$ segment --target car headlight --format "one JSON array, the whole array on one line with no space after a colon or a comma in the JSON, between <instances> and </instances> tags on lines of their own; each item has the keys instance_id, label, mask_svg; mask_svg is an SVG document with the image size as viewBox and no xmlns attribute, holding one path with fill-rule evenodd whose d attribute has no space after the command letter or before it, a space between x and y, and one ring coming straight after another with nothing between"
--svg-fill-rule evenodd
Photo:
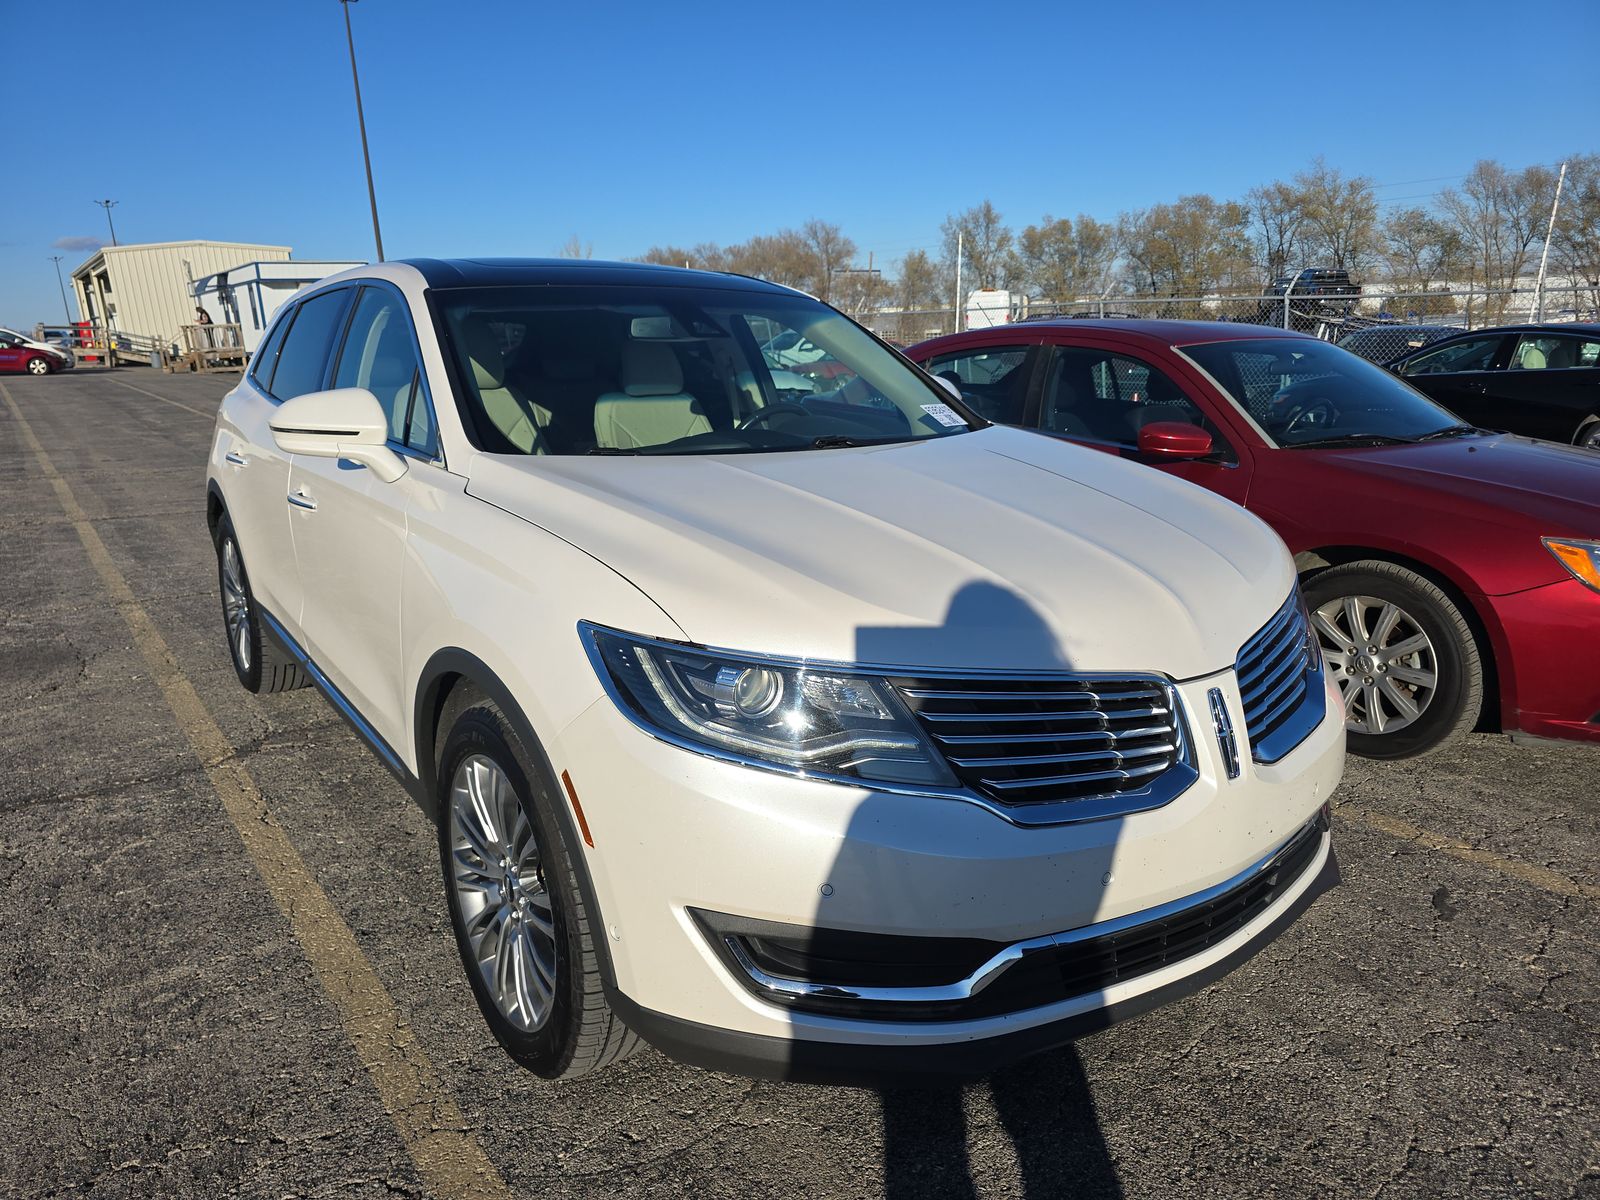
<instances>
[{"instance_id":1,"label":"car headlight","mask_svg":"<svg viewBox=\"0 0 1600 1200\"><path fill-rule=\"evenodd\" d=\"M1600 542L1546 537L1541 539L1545 547L1577 580L1596 592L1600 592Z\"/></svg>"},{"instance_id":2,"label":"car headlight","mask_svg":"<svg viewBox=\"0 0 1600 1200\"><path fill-rule=\"evenodd\" d=\"M691 646L636 637L585 624L580 628L601 679L625 714L652 734L724 757L773 766L802 774L854 780L955 787L956 781L889 684L881 678L790 661L706 651Z\"/></svg>"}]
</instances>

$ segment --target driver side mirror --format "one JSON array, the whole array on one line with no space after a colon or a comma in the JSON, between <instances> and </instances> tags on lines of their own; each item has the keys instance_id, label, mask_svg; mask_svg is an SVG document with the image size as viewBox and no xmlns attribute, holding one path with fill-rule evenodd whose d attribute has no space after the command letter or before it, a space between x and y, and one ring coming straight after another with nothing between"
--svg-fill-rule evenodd
<instances>
[{"instance_id":1,"label":"driver side mirror","mask_svg":"<svg viewBox=\"0 0 1600 1200\"><path fill-rule=\"evenodd\" d=\"M388 447L388 419L381 405L370 391L358 387L303 394L281 404L268 419L274 441L280 449L289 454L350 460L366 467L385 482L396 482L406 471L405 460Z\"/></svg>"},{"instance_id":2,"label":"driver side mirror","mask_svg":"<svg viewBox=\"0 0 1600 1200\"><path fill-rule=\"evenodd\" d=\"M1139 453L1147 457L1172 461L1197 459L1209 456L1213 451L1213 440L1210 433L1196 425L1185 422L1163 422L1148 423L1140 428L1137 441Z\"/></svg>"}]
</instances>

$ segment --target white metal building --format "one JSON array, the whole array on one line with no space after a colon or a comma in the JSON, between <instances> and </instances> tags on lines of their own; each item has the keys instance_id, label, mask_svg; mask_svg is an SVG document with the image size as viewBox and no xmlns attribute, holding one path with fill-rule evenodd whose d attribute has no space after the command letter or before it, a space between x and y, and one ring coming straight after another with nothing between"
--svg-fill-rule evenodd
<instances>
[{"instance_id":1,"label":"white metal building","mask_svg":"<svg viewBox=\"0 0 1600 1200\"><path fill-rule=\"evenodd\" d=\"M276 309L300 288L336 273L365 263L352 261L269 260L247 262L197 280L193 286L194 306L203 307L215 324L239 324L244 348L253 353L259 344Z\"/></svg>"},{"instance_id":2,"label":"white metal building","mask_svg":"<svg viewBox=\"0 0 1600 1200\"><path fill-rule=\"evenodd\" d=\"M71 273L73 288L82 318L101 328L107 324L119 332L151 336L161 341L176 340L180 326L194 323L193 282L249 261L283 261L290 258L290 246L195 240L189 241L103 247Z\"/></svg>"}]
</instances>

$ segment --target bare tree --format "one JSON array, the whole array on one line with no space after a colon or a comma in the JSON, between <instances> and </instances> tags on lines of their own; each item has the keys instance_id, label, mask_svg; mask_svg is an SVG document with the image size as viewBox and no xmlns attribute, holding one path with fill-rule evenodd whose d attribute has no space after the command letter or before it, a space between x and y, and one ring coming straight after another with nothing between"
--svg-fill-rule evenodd
<instances>
[{"instance_id":1,"label":"bare tree","mask_svg":"<svg viewBox=\"0 0 1600 1200\"><path fill-rule=\"evenodd\" d=\"M1453 223L1471 252L1473 268L1490 287L1512 288L1530 261L1532 248L1540 241L1553 197L1554 175L1545 167L1531 167L1524 171L1509 170L1491 159L1478 162L1459 188L1446 191L1441 198L1441 209Z\"/></svg>"},{"instance_id":2,"label":"bare tree","mask_svg":"<svg viewBox=\"0 0 1600 1200\"><path fill-rule=\"evenodd\" d=\"M941 307L944 299L939 283L939 271L925 251L918 249L909 252L902 258L895 288L897 305L903 310L910 311L930 309Z\"/></svg>"},{"instance_id":3,"label":"bare tree","mask_svg":"<svg viewBox=\"0 0 1600 1200\"><path fill-rule=\"evenodd\" d=\"M958 214L949 215L943 224L943 261L950 288L954 289L958 244L961 248L963 289L1008 288L1020 281L1020 263L1014 251L1014 237L991 202L985 199L982 203Z\"/></svg>"},{"instance_id":4,"label":"bare tree","mask_svg":"<svg viewBox=\"0 0 1600 1200\"><path fill-rule=\"evenodd\" d=\"M1193 296L1246 283L1251 277L1248 212L1242 204L1201 194L1181 197L1175 202L1121 215L1117 233L1125 260L1125 270L1133 290L1168 296Z\"/></svg>"},{"instance_id":5,"label":"bare tree","mask_svg":"<svg viewBox=\"0 0 1600 1200\"><path fill-rule=\"evenodd\" d=\"M1304 197L1294 185L1280 180L1251 189L1244 201L1249 211L1257 259L1265 284L1285 275L1300 266L1301 237L1306 218Z\"/></svg>"},{"instance_id":6,"label":"bare tree","mask_svg":"<svg viewBox=\"0 0 1600 1200\"><path fill-rule=\"evenodd\" d=\"M1561 272L1585 290L1583 307L1600 307L1600 154L1572 156L1568 161L1568 174L1562 193L1561 205L1551 240L1552 260Z\"/></svg>"},{"instance_id":7,"label":"bare tree","mask_svg":"<svg viewBox=\"0 0 1600 1200\"><path fill-rule=\"evenodd\" d=\"M1319 156L1308 169L1295 177L1294 184L1301 197L1304 210L1305 231L1309 234L1310 249L1320 264L1357 273L1373 260L1378 250L1377 204L1371 180L1363 176L1347 177Z\"/></svg>"},{"instance_id":8,"label":"bare tree","mask_svg":"<svg viewBox=\"0 0 1600 1200\"><path fill-rule=\"evenodd\" d=\"M1399 291L1427 292L1435 283L1448 282L1452 266L1459 264L1463 253L1463 245L1459 232L1448 222L1421 208L1412 207L1394 210L1384 220L1381 227L1381 240L1390 283Z\"/></svg>"},{"instance_id":9,"label":"bare tree","mask_svg":"<svg viewBox=\"0 0 1600 1200\"><path fill-rule=\"evenodd\" d=\"M803 225L797 236L810 260L807 271L808 290L827 303L832 301L835 273L849 266L856 254L856 244L844 234L838 225L812 218Z\"/></svg>"},{"instance_id":10,"label":"bare tree","mask_svg":"<svg viewBox=\"0 0 1600 1200\"><path fill-rule=\"evenodd\" d=\"M593 259L593 243L582 241L578 234L574 233L561 248L558 256L562 258L577 259Z\"/></svg>"},{"instance_id":11,"label":"bare tree","mask_svg":"<svg viewBox=\"0 0 1600 1200\"><path fill-rule=\"evenodd\" d=\"M1032 296L1064 302L1086 295L1098 296L1105 291L1116 250L1116 228L1081 213L1075 222L1067 218L1054 219L1047 215L1040 224L1027 226L1018 237L1018 250L1022 278Z\"/></svg>"}]
</instances>

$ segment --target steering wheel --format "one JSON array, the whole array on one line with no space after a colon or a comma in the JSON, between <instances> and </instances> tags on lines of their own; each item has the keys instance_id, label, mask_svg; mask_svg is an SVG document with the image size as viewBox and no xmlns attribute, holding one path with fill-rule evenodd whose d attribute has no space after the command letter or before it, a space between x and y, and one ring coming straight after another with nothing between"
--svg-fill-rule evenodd
<instances>
[{"instance_id":1,"label":"steering wheel","mask_svg":"<svg viewBox=\"0 0 1600 1200\"><path fill-rule=\"evenodd\" d=\"M1331 428L1339 418L1339 411L1328 398L1318 397L1292 406L1283 427L1283 436L1288 437L1300 432L1319 431Z\"/></svg>"},{"instance_id":2,"label":"steering wheel","mask_svg":"<svg viewBox=\"0 0 1600 1200\"><path fill-rule=\"evenodd\" d=\"M766 423L769 418L784 413L810 417L810 410L802 403L791 401L777 401L763 407L737 426L737 431L741 432L755 428Z\"/></svg>"}]
</instances>

